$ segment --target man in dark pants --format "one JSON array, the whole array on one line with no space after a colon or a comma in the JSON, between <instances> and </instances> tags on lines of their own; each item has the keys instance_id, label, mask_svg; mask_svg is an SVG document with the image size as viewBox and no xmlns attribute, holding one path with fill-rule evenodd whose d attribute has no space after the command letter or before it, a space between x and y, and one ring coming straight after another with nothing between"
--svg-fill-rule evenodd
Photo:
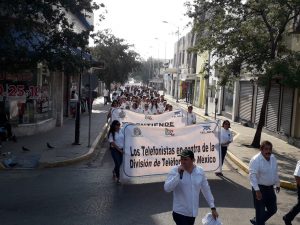
<instances>
[{"instance_id":1,"label":"man in dark pants","mask_svg":"<svg viewBox=\"0 0 300 225\"><path fill-rule=\"evenodd\" d=\"M199 199L200 189L207 202L211 209L211 214L215 220L218 216L214 203L214 199L211 192L208 182L203 169L201 167L194 164L195 160L193 151L189 150L183 150L179 156L181 156L181 165L174 167L169 174L166 181L165 180L164 188L166 192L173 192L173 219L177 225L193 225L196 217L198 213L199 203Z\"/></svg>"},{"instance_id":2,"label":"man in dark pants","mask_svg":"<svg viewBox=\"0 0 300 225\"><path fill-rule=\"evenodd\" d=\"M12 134L12 130L11 125L9 121L9 117L7 113L6 113L4 108L4 104L0 104L0 127L4 127L6 129L7 133L7 138L14 141L15 142L16 142L16 138L15 135Z\"/></svg>"},{"instance_id":3,"label":"man in dark pants","mask_svg":"<svg viewBox=\"0 0 300 225\"><path fill-rule=\"evenodd\" d=\"M252 188L256 217L250 220L251 223L257 225L265 225L265 222L277 212L277 206L276 195L274 189L275 186L278 194L280 190L280 183L278 175L277 161L274 155L272 155L272 143L268 141L261 142L260 148L261 152L255 155L251 160L249 166L249 175L250 181Z\"/></svg>"},{"instance_id":4,"label":"man in dark pants","mask_svg":"<svg viewBox=\"0 0 300 225\"><path fill-rule=\"evenodd\" d=\"M299 160L296 166L296 168L294 174L297 186L298 196L298 201L296 205L283 217L283 219L285 223L285 225L292 225L292 223L291 223L296 216L300 211L300 160Z\"/></svg>"}]
</instances>

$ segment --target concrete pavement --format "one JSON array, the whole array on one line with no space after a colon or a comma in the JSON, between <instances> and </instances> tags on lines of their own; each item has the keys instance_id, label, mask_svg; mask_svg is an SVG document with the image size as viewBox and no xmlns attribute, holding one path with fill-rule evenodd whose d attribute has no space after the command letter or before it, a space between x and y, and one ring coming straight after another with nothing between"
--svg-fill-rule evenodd
<instances>
[{"instance_id":1,"label":"concrete pavement","mask_svg":"<svg viewBox=\"0 0 300 225\"><path fill-rule=\"evenodd\" d=\"M65 118L64 125L61 127L56 127L50 131L30 136L19 137L17 143L9 142L4 142L1 150L0 163L2 169L9 168L42 168L64 166L84 160L92 156L98 143L102 141L105 136L108 126L106 122L106 118L107 112L110 106L103 106L103 98L97 98L94 102L91 117L90 145L88 148L89 120L88 113L81 114L80 133L80 145L73 145L75 137L75 118ZM7 165L8 160L12 161L11 167ZM48 143L55 148L51 148L47 147L47 143ZM27 148L30 151L26 151Z\"/></svg>"},{"instance_id":2,"label":"concrete pavement","mask_svg":"<svg viewBox=\"0 0 300 225\"><path fill-rule=\"evenodd\" d=\"M281 182L281 187L292 190L296 190L296 186L293 174L297 161L300 160L300 149L287 143L287 142L267 134L263 132L261 140L269 140L273 145L273 152L277 159L278 163L279 171L279 175ZM241 169L247 173L249 172L249 163L252 157L260 151L260 150L249 146L251 143L255 133L256 129L243 126L242 124L229 120L231 123L231 129L235 134L233 143L229 147L227 156ZM170 96L166 95L165 97L167 101L175 106L182 108L187 110L187 103L181 98L177 104L176 100ZM205 117L205 110L197 107L193 106L193 111L204 120L214 120L214 116L212 113ZM224 120L229 118L221 116L217 116L217 119Z\"/></svg>"}]
</instances>

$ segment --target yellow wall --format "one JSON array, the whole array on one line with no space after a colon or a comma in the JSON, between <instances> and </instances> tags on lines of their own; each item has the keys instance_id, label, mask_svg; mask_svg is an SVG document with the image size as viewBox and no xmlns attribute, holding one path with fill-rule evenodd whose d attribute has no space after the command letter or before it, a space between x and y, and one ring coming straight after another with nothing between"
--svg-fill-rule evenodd
<instances>
[{"instance_id":1,"label":"yellow wall","mask_svg":"<svg viewBox=\"0 0 300 225\"><path fill-rule=\"evenodd\" d=\"M205 63L207 62L208 58L208 52L205 52L197 56L197 62L196 73L199 78L200 76L200 84L199 101L194 104L201 108L204 108L205 104L205 87L206 79L204 79L204 76L205 74L203 70L204 70Z\"/></svg>"}]
</instances>

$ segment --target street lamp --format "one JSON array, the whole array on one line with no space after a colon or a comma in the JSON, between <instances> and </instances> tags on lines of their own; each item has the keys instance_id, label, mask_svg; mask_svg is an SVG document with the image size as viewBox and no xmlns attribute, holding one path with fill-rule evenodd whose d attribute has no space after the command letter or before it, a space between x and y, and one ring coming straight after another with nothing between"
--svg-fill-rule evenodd
<instances>
[{"instance_id":1,"label":"street lamp","mask_svg":"<svg viewBox=\"0 0 300 225\"><path fill-rule=\"evenodd\" d=\"M170 24L176 27L177 29L177 46L176 53L177 51L176 56L177 56L176 61L177 61L176 63L177 79L176 78L177 82L177 87L176 96L176 100L177 104L179 102L178 98L179 92L179 26L178 26L167 21L162 21L163 23Z\"/></svg>"},{"instance_id":2,"label":"street lamp","mask_svg":"<svg viewBox=\"0 0 300 225\"><path fill-rule=\"evenodd\" d=\"M159 52L159 42L158 43L157 48L158 46L158 51L157 66L157 79L160 73L160 67ZM157 38L153 38L158 41L159 41L159 40L160 39L156 37Z\"/></svg>"}]
</instances>

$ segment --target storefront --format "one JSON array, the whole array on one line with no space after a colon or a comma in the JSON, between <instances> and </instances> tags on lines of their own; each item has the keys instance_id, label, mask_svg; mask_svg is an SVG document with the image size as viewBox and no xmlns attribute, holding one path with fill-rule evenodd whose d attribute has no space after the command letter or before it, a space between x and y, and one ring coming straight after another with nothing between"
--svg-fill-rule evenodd
<instances>
[{"instance_id":1,"label":"storefront","mask_svg":"<svg viewBox=\"0 0 300 225\"><path fill-rule=\"evenodd\" d=\"M42 66L40 63L35 71L25 70L21 72L15 73L10 73L0 72L0 99L1 107L4 107L5 110L10 119L10 123L11 123L13 127L17 127L21 125L31 124L35 124L49 119L53 117L53 107L51 83L50 74L46 66Z\"/></svg>"}]
</instances>

